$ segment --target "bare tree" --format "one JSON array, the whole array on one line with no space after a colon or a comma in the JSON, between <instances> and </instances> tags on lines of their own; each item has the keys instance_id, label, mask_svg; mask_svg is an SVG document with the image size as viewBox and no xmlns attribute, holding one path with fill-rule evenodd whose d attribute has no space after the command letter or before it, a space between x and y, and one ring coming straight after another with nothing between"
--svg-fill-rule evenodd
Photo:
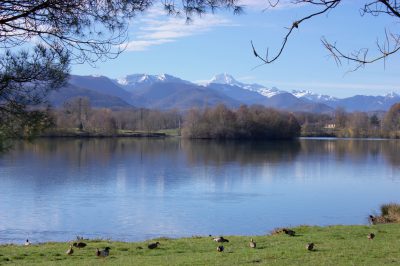
<instances>
[{"instance_id":1,"label":"bare tree","mask_svg":"<svg viewBox=\"0 0 400 266\"><path fill-rule=\"evenodd\" d=\"M69 100L65 102L63 106L64 112L70 119L72 121L73 127L77 128L81 131L86 130L88 129L88 125L87 125L91 115L92 111L89 98L83 97L77 97Z\"/></svg>"},{"instance_id":2,"label":"bare tree","mask_svg":"<svg viewBox=\"0 0 400 266\"><path fill-rule=\"evenodd\" d=\"M369 48L360 48L350 52L346 52L339 48L336 42L329 41L324 37L321 38L322 43L339 66L344 61L349 62L353 66L351 70L353 71L372 63L383 60L385 62L388 57L396 53L400 50L400 34L384 29L385 39L376 42L376 50L371 52ZM290 38L299 27L305 22L317 16L325 14L338 7L344 0L293 0L290 2L294 5L312 6L316 8L316 11L312 12L307 15L296 20L290 24L284 37L282 44L278 50L271 56L268 48L265 56L261 56L261 53L257 50L252 41L251 43L254 55L264 64L270 64L277 60L283 52ZM377 16L387 16L391 17L398 23L400 19L400 2L395 0L366 0L360 7L360 16L368 15ZM280 0L268 0L268 6L274 8L279 4Z\"/></svg>"}]
</instances>

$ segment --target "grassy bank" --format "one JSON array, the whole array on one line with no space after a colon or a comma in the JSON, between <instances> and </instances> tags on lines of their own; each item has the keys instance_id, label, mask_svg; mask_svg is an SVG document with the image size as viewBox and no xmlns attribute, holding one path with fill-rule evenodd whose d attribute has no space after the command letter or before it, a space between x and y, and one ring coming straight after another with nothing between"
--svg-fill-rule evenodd
<instances>
[{"instance_id":1,"label":"grassy bank","mask_svg":"<svg viewBox=\"0 0 400 266\"><path fill-rule=\"evenodd\" d=\"M145 265L282 265L400 265L400 224L382 224L370 226L360 226L302 227L293 228L296 232L296 236L292 237L284 234L257 236L253 237L257 244L257 249L248 248L250 237L246 236L226 236L230 243L224 243L225 251L221 253L216 252L217 244L208 237L198 237L174 239L157 239L161 244L158 249L149 250L146 245L152 241L132 243L101 241L84 241L89 245L81 250L74 248L74 253L68 257L65 253L69 246L69 243L47 243L28 246L6 245L0 246L0 264L9 265ZM110 256L104 259L95 256L96 248L103 248L107 246L111 247ZM307 251L305 245L312 241L315 245L316 251ZM372 232L377 236L372 240L367 240L367 235Z\"/></svg>"}]
</instances>

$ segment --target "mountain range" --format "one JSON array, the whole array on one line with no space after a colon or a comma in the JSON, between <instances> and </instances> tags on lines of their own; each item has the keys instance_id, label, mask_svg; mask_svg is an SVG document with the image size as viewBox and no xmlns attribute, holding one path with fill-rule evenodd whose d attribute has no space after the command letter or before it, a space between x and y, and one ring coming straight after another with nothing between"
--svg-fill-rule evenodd
<instances>
[{"instance_id":1,"label":"mountain range","mask_svg":"<svg viewBox=\"0 0 400 266\"><path fill-rule=\"evenodd\" d=\"M187 110L193 107L210 107L222 103L229 107L236 108L243 104L251 105L256 104L291 111L296 111L322 113L330 113L340 106L347 111L387 111L393 103L400 102L400 95L393 92L384 96L373 96L359 95L341 99L326 95L315 94L309 91L294 90L290 92L281 90L275 87L269 88L259 84L248 84L237 81L231 75L224 73L215 76L206 83L198 84L166 74L159 75L139 74L134 74L118 79L111 79L105 76L85 76L71 75L67 85L51 93L49 97L50 103L57 107L62 105L67 100L76 97L86 97L90 99L92 106L96 107L119 108L135 107L152 108L163 110L175 108L181 110Z\"/></svg>"}]
</instances>

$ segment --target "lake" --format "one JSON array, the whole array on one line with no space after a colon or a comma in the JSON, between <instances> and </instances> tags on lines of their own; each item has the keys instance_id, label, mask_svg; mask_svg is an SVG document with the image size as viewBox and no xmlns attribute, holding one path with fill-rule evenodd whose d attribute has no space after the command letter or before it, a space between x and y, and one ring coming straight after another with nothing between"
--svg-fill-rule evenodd
<instances>
[{"instance_id":1,"label":"lake","mask_svg":"<svg viewBox=\"0 0 400 266\"><path fill-rule=\"evenodd\" d=\"M106 138L102 139L39 139L32 143L19 141L10 152L0 155L0 243L22 243L27 237L34 242L71 240L80 235L90 238L107 238L126 241L143 240L162 236L173 237L200 235L249 235L266 234L276 227L301 225L366 224L369 213L378 212L380 203L400 202L400 140L316 139L300 139L296 141L252 142L220 141L193 141L174 138L156 139Z\"/></svg>"}]
</instances>

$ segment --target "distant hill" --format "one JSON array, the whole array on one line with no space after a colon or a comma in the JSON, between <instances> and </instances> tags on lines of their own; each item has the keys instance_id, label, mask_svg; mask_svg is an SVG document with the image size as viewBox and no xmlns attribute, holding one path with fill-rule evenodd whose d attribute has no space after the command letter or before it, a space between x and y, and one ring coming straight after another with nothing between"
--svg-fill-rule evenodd
<instances>
[{"instance_id":1,"label":"distant hill","mask_svg":"<svg viewBox=\"0 0 400 266\"><path fill-rule=\"evenodd\" d=\"M214 106L220 103L222 103L230 107L239 107L241 103L224 94L193 84L174 83L170 82L168 83L155 83L147 87L133 91L132 94L132 100L134 105L136 106L161 109L170 109L177 108L182 110L186 110L196 106L201 108L209 106Z\"/></svg>"},{"instance_id":2,"label":"distant hill","mask_svg":"<svg viewBox=\"0 0 400 266\"><path fill-rule=\"evenodd\" d=\"M68 83L76 86L76 87L88 89L96 92L109 95L118 97L125 100L129 102L130 97L130 93L114 83L112 80L104 76L85 76L71 75Z\"/></svg>"},{"instance_id":3,"label":"distant hill","mask_svg":"<svg viewBox=\"0 0 400 266\"><path fill-rule=\"evenodd\" d=\"M68 85L56 91L53 91L49 96L49 102L54 106L58 107L63 106L64 102L76 97L86 97L90 100L92 107L119 108L123 108L130 107L132 106L126 102L118 97L100 93L89 89L84 88L80 88L74 85L68 84Z\"/></svg>"},{"instance_id":4,"label":"distant hill","mask_svg":"<svg viewBox=\"0 0 400 266\"><path fill-rule=\"evenodd\" d=\"M348 111L366 111L364 112L373 111L386 111L394 104L400 101L400 96L394 93L389 94L384 96L373 96L357 95L352 97L341 99L335 102L329 103L335 107L341 107Z\"/></svg>"},{"instance_id":5,"label":"distant hill","mask_svg":"<svg viewBox=\"0 0 400 266\"><path fill-rule=\"evenodd\" d=\"M262 104L266 101L266 97L257 92L246 90L248 89L243 89L243 88L236 85L231 85L214 83L210 83L205 87L213 91L227 95L232 98L241 103L249 105L256 104Z\"/></svg>"}]
</instances>

